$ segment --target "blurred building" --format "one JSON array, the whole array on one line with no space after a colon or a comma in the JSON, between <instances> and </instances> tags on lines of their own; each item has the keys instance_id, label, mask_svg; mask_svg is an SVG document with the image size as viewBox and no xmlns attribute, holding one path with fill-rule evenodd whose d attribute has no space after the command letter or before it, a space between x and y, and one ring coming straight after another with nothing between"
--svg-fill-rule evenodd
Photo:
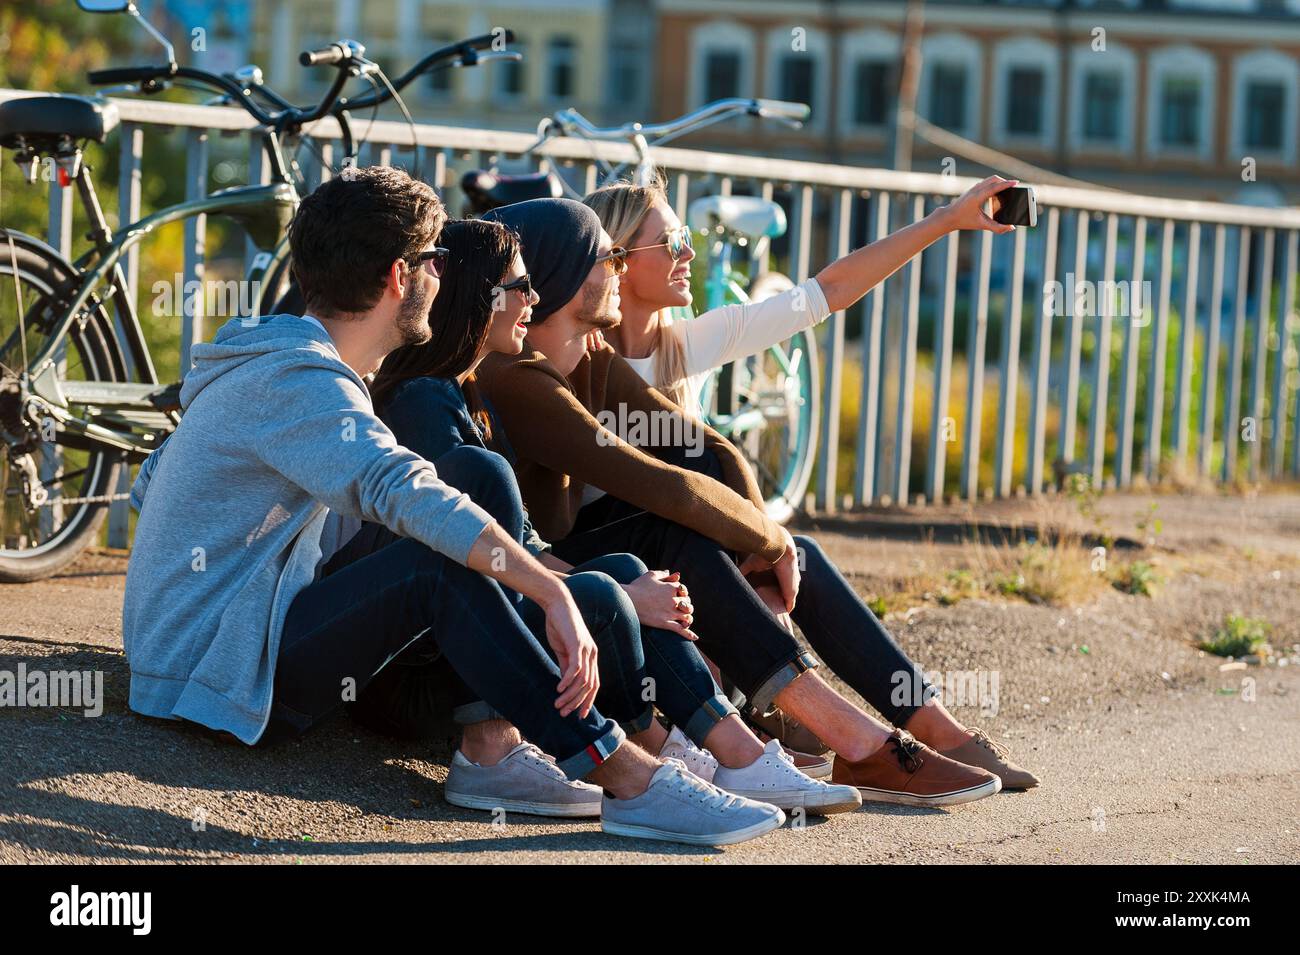
<instances>
[{"instance_id":1,"label":"blurred building","mask_svg":"<svg viewBox=\"0 0 1300 955\"><path fill-rule=\"evenodd\" d=\"M1270 205L1300 199L1300 165L1297 155L1298 88L1300 84L1300 0L928 0L917 113L936 125L1068 176L1142 192L1226 199ZM811 103L814 119L800 132L749 123L712 128L691 143L851 164L889 165L892 159L891 134L905 2L801 2L794 0L659 0L655 118L670 117L722 96L765 96ZM913 169L936 171L949 151L934 148L917 138ZM959 173L984 171L956 156Z\"/></svg>"},{"instance_id":2,"label":"blurred building","mask_svg":"<svg viewBox=\"0 0 1300 955\"><path fill-rule=\"evenodd\" d=\"M492 62L470 69L446 70L420 79L402 95L415 116L426 121L458 125L486 125L503 129L534 129L542 117L562 107L576 107L597 122L613 121L611 115L643 110L650 92L649 74L654 23L650 4L626 0L319 0L252 0L255 6L254 58L263 67L269 84L299 100L320 95L330 78L330 71L305 69L297 64L298 52L342 38L357 39L392 78L429 53L447 43L507 27L517 35L511 48L524 53L523 62Z\"/></svg>"}]
</instances>

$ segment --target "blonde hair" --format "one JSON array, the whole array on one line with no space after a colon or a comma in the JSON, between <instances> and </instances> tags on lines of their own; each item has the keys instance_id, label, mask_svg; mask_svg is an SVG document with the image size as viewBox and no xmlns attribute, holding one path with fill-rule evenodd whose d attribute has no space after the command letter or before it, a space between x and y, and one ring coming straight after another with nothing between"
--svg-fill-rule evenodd
<instances>
[{"instance_id":1,"label":"blonde hair","mask_svg":"<svg viewBox=\"0 0 1300 955\"><path fill-rule=\"evenodd\" d=\"M628 247L657 202L667 203L666 185L661 176L648 185L642 187L626 181L615 182L598 189L584 197L583 202L597 214L614 245ZM684 342L665 311L658 313L653 351L655 387L680 407L689 408Z\"/></svg>"}]
</instances>

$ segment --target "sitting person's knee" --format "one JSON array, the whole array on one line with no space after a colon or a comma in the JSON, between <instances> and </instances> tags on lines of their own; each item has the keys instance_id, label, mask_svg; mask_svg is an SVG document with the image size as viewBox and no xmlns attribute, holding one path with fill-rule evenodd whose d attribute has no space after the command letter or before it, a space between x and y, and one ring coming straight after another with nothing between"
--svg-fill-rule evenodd
<instances>
[{"instance_id":1,"label":"sitting person's knee","mask_svg":"<svg viewBox=\"0 0 1300 955\"><path fill-rule=\"evenodd\" d=\"M499 523L513 528L516 536L522 527L523 504L518 484L510 464L501 454L471 445L462 445L439 457L434 463L438 476L449 485L466 494L489 513Z\"/></svg>"},{"instance_id":2,"label":"sitting person's knee","mask_svg":"<svg viewBox=\"0 0 1300 955\"><path fill-rule=\"evenodd\" d=\"M618 553L603 556L590 561L583 565L585 571L593 571L607 575L620 585L630 584L648 571L647 567L637 556L627 553Z\"/></svg>"}]
</instances>

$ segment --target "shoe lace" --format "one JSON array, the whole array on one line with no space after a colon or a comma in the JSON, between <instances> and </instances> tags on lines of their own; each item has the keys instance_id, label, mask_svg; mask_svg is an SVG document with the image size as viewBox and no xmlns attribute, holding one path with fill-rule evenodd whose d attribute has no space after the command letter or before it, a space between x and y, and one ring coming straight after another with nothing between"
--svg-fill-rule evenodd
<instances>
[{"instance_id":1,"label":"shoe lace","mask_svg":"<svg viewBox=\"0 0 1300 955\"><path fill-rule=\"evenodd\" d=\"M994 755L1003 760L1009 759L1010 755L1009 751L1005 746L994 741L981 729L972 727L973 741L991 751Z\"/></svg>"},{"instance_id":2,"label":"shoe lace","mask_svg":"<svg viewBox=\"0 0 1300 955\"><path fill-rule=\"evenodd\" d=\"M922 746L910 733L901 730L889 739L889 743L902 768L909 773L915 773L925 761L921 755Z\"/></svg>"},{"instance_id":3,"label":"shoe lace","mask_svg":"<svg viewBox=\"0 0 1300 955\"><path fill-rule=\"evenodd\" d=\"M670 779L671 788L693 800L699 799L706 808L724 810L738 803L739 799L692 774L682 761L671 758L664 761L668 764L675 764L678 771Z\"/></svg>"},{"instance_id":4,"label":"shoe lace","mask_svg":"<svg viewBox=\"0 0 1300 955\"><path fill-rule=\"evenodd\" d=\"M545 770L551 775L557 778L565 778L563 771L559 769L558 764L547 754L534 744L525 742L525 747L520 753L524 759Z\"/></svg>"}]
</instances>

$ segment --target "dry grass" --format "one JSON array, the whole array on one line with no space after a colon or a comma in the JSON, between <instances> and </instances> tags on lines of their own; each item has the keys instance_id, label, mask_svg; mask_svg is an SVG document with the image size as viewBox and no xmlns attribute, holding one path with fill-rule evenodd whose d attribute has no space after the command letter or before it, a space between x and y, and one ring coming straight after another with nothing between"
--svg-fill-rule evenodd
<instances>
[{"instance_id":1,"label":"dry grass","mask_svg":"<svg viewBox=\"0 0 1300 955\"><path fill-rule=\"evenodd\" d=\"M1019 527L1009 527L998 540L974 529L961 544L937 546L931 539L922 545L923 556L913 556L904 567L870 581L869 602L876 615L902 613L924 605L950 606L971 598L1016 601L1059 607L1083 605L1112 587L1134 596L1152 597L1171 569L1167 561L1144 550L1119 559L1114 549L1099 551L1081 529L1076 503L1065 497L1038 499L1032 520ZM1113 537L1102 528L1088 530L1105 540Z\"/></svg>"}]
</instances>

